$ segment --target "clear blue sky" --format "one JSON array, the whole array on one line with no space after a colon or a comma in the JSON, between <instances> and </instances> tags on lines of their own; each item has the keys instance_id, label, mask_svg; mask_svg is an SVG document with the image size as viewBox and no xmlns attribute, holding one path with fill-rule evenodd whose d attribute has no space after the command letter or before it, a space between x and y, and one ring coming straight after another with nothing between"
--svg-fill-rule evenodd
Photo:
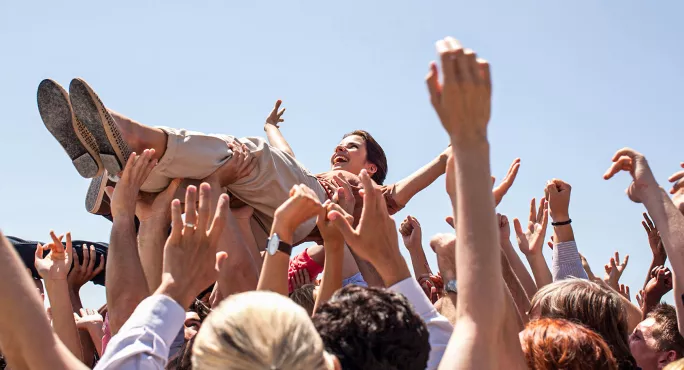
<instances>
[{"instance_id":1,"label":"clear blue sky","mask_svg":"<svg viewBox=\"0 0 684 370\"><path fill-rule=\"evenodd\" d=\"M282 98L287 109L283 130L299 159L315 172L327 170L330 151L344 133L359 127L373 132L389 156L389 182L399 180L436 156L448 141L430 105L423 79L430 61L435 58L434 41L451 34L491 62L494 85L493 117L490 127L493 173L501 179L514 157L523 158L518 179L498 210L510 217L526 217L530 197L541 195L545 181L556 176L573 184L571 214L579 246L597 274L616 249L632 258L622 280L636 292L641 286L651 255L641 223L642 206L630 203L623 192L629 180L625 174L608 183L600 178L615 150L629 145L645 153L661 185L684 158L679 155L684 77L684 54L679 46L684 35L682 2L518 1L407 1L325 2L123 1L110 3L86 1L58 2L3 1L0 5L0 38L3 46L0 61L0 105L3 133L0 143L4 181L0 182L0 226L7 235L44 240L49 230L72 231L75 238L107 241L111 223L87 213L83 207L88 180L80 178L61 148L42 125L36 105L36 87L43 78L52 78L67 86L71 78L79 76L90 82L108 106L149 125L163 125L239 136L262 135L262 122L276 99ZM399 223L409 212L423 223L427 255L435 271L437 266L427 243L431 235L450 230L442 219L451 212L443 178L418 196L396 217ZM104 291L89 284L83 291L85 305L95 307L104 302Z\"/></svg>"}]
</instances>

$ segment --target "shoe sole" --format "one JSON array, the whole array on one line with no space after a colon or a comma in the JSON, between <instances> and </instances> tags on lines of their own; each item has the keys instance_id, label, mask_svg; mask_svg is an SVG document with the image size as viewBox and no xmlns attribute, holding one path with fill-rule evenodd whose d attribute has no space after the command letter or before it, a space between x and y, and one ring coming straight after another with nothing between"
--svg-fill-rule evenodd
<instances>
[{"instance_id":1,"label":"shoe sole","mask_svg":"<svg viewBox=\"0 0 684 370\"><path fill-rule=\"evenodd\" d=\"M127 161L131 154L131 150L124 140L114 120L98 96L86 82L80 78L76 78L71 81L69 88L69 95L74 112L76 116L87 128L92 134L99 149L100 157L105 169L107 170L110 176L115 176L123 170Z\"/></svg>"},{"instance_id":2,"label":"shoe sole","mask_svg":"<svg viewBox=\"0 0 684 370\"><path fill-rule=\"evenodd\" d=\"M87 211L93 214L110 214L110 209L109 202L105 198L106 196L105 189L107 185L108 174L106 170L99 176L93 178L88 188L85 200L85 206Z\"/></svg>"},{"instance_id":3,"label":"shoe sole","mask_svg":"<svg viewBox=\"0 0 684 370\"><path fill-rule=\"evenodd\" d=\"M74 113L66 90L53 80L47 79L38 84L37 101L41 118L45 126L66 152L79 174L85 178L92 178L100 175L104 168L100 158L98 148L94 138L77 118Z\"/></svg>"}]
</instances>

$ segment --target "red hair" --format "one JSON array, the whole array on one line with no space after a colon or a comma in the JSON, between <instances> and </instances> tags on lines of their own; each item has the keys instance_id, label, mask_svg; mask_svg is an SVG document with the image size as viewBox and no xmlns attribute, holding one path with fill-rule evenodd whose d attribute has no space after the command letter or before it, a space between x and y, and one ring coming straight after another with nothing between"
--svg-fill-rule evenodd
<instances>
[{"instance_id":1,"label":"red hair","mask_svg":"<svg viewBox=\"0 0 684 370\"><path fill-rule=\"evenodd\" d=\"M610 349L601 336L595 332L585 327L563 319L553 319L543 318L529 323L521 334L521 344L529 369L564 369L573 370L618 369L617 362Z\"/></svg>"}]
</instances>

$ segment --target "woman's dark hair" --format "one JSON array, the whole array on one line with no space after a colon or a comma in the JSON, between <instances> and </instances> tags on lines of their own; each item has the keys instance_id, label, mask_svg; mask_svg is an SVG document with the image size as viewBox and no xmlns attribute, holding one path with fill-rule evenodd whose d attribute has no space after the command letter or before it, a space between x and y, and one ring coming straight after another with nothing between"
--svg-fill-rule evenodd
<instances>
[{"instance_id":1,"label":"woman's dark hair","mask_svg":"<svg viewBox=\"0 0 684 370\"><path fill-rule=\"evenodd\" d=\"M359 136L363 138L366 144L367 156L367 161L373 163L377 168L377 170L371 177L377 184L382 185L386 178L388 170L387 158L383 149L369 132L362 130L356 130L344 135L343 139L350 136Z\"/></svg>"},{"instance_id":2,"label":"woman's dark hair","mask_svg":"<svg viewBox=\"0 0 684 370\"><path fill-rule=\"evenodd\" d=\"M184 342L183 346L179 350L176 356L175 356L170 360L165 368L167 370L192 370L192 351L196 335L189 340Z\"/></svg>"},{"instance_id":3,"label":"woman's dark hair","mask_svg":"<svg viewBox=\"0 0 684 370\"><path fill-rule=\"evenodd\" d=\"M336 356L345 370L364 369L384 370L419 369L426 369L430 348L427 327L421 318L416 314L408 300L401 294L378 288L369 288L353 285L349 285L337 291L329 301L322 305L312 319L328 352Z\"/></svg>"}]
</instances>

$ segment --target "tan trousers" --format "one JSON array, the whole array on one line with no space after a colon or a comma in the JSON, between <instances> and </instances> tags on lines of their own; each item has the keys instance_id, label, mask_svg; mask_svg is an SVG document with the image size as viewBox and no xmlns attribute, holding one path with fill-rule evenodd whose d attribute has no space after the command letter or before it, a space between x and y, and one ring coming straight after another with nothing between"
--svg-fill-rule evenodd
<instances>
[{"instance_id":1,"label":"tan trousers","mask_svg":"<svg viewBox=\"0 0 684 370\"><path fill-rule=\"evenodd\" d=\"M297 184L304 184L310 188L318 195L321 202L327 200L327 194L315 176L310 173L302 164L293 157L270 145L261 137L236 138L229 135L211 135L180 129L159 127L168 135L166 152L141 188L145 192L159 192L165 189L173 178L179 178L200 180L206 178L233 156L227 144L237 140L246 145L257 161L255 169L247 176L228 186L228 190L236 197L255 209L255 214L266 228L270 230L275 210L288 199L291 188ZM314 229L316 219L312 218L301 225L294 234L295 243L302 240Z\"/></svg>"}]
</instances>

